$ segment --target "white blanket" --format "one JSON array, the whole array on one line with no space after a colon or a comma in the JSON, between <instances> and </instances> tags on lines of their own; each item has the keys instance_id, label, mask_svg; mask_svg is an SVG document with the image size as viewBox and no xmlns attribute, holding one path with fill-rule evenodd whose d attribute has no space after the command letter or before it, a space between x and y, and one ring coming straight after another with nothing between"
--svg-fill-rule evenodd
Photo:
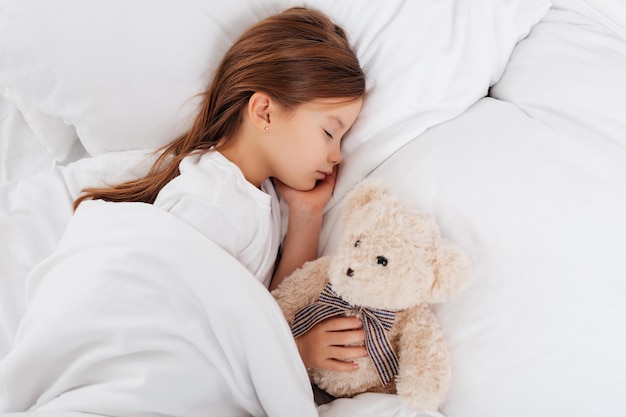
<instances>
[{"instance_id":1,"label":"white blanket","mask_svg":"<svg viewBox=\"0 0 626 417\"><path fill-rule=\"evenodd\" d=\"M317 415L308 379L289 330L279 309L266 289L241 265L212 242L174 217L150 205L135 203L114 204L98 201L81 204L54 254L35 269L27 281L27 308L12 349L0 364L0 412L30 411L79 412L100 415L130 416L160 414L183 416L310 416Z\"/></svg>"}]
</instances>

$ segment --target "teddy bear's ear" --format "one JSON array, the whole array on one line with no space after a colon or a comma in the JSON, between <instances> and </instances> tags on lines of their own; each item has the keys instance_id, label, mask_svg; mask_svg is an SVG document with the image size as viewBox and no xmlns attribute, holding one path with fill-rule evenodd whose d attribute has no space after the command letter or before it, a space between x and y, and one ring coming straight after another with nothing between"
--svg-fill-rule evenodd
<instances>
[{"instance_id":1,"label":"teddy bear's ear","mask_svg":"<svg viewBox=\"0 0 626 417\"><path fill-rule=\"evenodd\" d=\"M372 179L365 179L357 183L353 189L346 195L344 205L344 216L347 216L356 209L360 208L372 202L380 199L384 196L388 194L387 188L383 185L381 181Z\"/></svg>"},{"instance_id":2,"label":"teddy bear's ear","mask_svg":"<svg viewBox=\"0 0 626 417\"><path fill-rule=\"evenodd\" d=\"M431 291L431 298L430 302L436 303L445 301L462 290L468 284L471 269L469 257L459 247L444 239L440 239L436 246L436 257L435 264L436 276Z\"/></svg>"}]
</instances>

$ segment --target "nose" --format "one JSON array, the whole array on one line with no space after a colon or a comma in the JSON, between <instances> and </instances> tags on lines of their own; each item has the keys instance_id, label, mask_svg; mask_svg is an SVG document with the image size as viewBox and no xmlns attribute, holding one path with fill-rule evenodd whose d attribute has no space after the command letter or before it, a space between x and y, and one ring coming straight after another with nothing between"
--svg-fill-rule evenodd
<instances>
[{"instance_id":1,"label":"nose","mask_svg":"<svg viewBox=\"0 0 626 417\"><path fill-rule=\"evenodd\" d=\"M339 164L342 160L342 154L341 150L340 145L341 144L337 143L330 152L328 160L333 166ZM335 141L338 142L340 141Z\"/></svg>"},{"instance_id":2,"label":"nose","mask_svg":"<svg viewBox=\"0 0 626 417\"><path fill-rule=\"evenodd\" d=\"M346 275L350 277L352 277L354 274L354 270L353 270L350 268L348 268L346 272Z\"/></svg>"}]
</instances>

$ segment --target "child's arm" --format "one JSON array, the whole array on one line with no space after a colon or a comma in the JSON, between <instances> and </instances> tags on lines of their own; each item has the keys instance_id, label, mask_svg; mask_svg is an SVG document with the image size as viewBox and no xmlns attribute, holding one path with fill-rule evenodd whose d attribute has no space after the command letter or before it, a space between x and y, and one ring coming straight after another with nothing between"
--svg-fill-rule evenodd
<instances>
[{"instance_id":1,"label":"child's arm","mask_svg":"<svg viewBox=\"0 0 626 417\"><path fill-rule=\"evenodd\" d=\"M317 258L318 241L322 223L323 210L330 198L334 189L336 178L336 167L331 174L317 184L314 189L307 191L296 191L275 179L276 186L289 207L288 225L281 258L274 273L270 287L270 291L276 288L284 278L300 267L306 262Z\"/></svg>"},{"instance_id":2,"label":"child's arm","mask_svg":"<svg viewBox=\"0 0 626 417\"><path fill-rule=\"evenodd\" d=\"M337 169L335 168L332 175L325 178L311 191L303 192L291 189L275 179L277 188L289 206L289 222L282 255L275 272L269 290L274 289L289 275L305 263L317 258L317 247L322 221L323 210L334 190ZM360 320L354 317L334 317L319 323L306 333L296 339L296 343L304 364L309 368L320 368L338 371L355 371L359 366L350 359L366 356L367 352L364 346L347 346L362 344L365 338Z\"/></svg>"}]
</instances>

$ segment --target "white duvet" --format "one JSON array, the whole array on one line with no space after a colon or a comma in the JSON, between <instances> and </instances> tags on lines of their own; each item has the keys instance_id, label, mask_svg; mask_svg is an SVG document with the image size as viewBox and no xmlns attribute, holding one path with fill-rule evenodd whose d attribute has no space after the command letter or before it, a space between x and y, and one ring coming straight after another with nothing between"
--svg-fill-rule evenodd
<instances>
[{"instance_id":1,"label":"white duvet","mask_svg":"<svg viewBox=\"0 0 626 417\"><path fill-rule=\"evenodd\" d=\"M0 364L0 411L63 411L72 410L101 415L134 416L156 413L181 416L234 415L317 416L310 386L291 334L270 294L244 267L205 237L174 217L150 205L135 203L118 204L96 201L83 204L75 214L55 253L34 270L27 282L27 310L18 329L13 349Z\"/></svg>"}]
</instances>

